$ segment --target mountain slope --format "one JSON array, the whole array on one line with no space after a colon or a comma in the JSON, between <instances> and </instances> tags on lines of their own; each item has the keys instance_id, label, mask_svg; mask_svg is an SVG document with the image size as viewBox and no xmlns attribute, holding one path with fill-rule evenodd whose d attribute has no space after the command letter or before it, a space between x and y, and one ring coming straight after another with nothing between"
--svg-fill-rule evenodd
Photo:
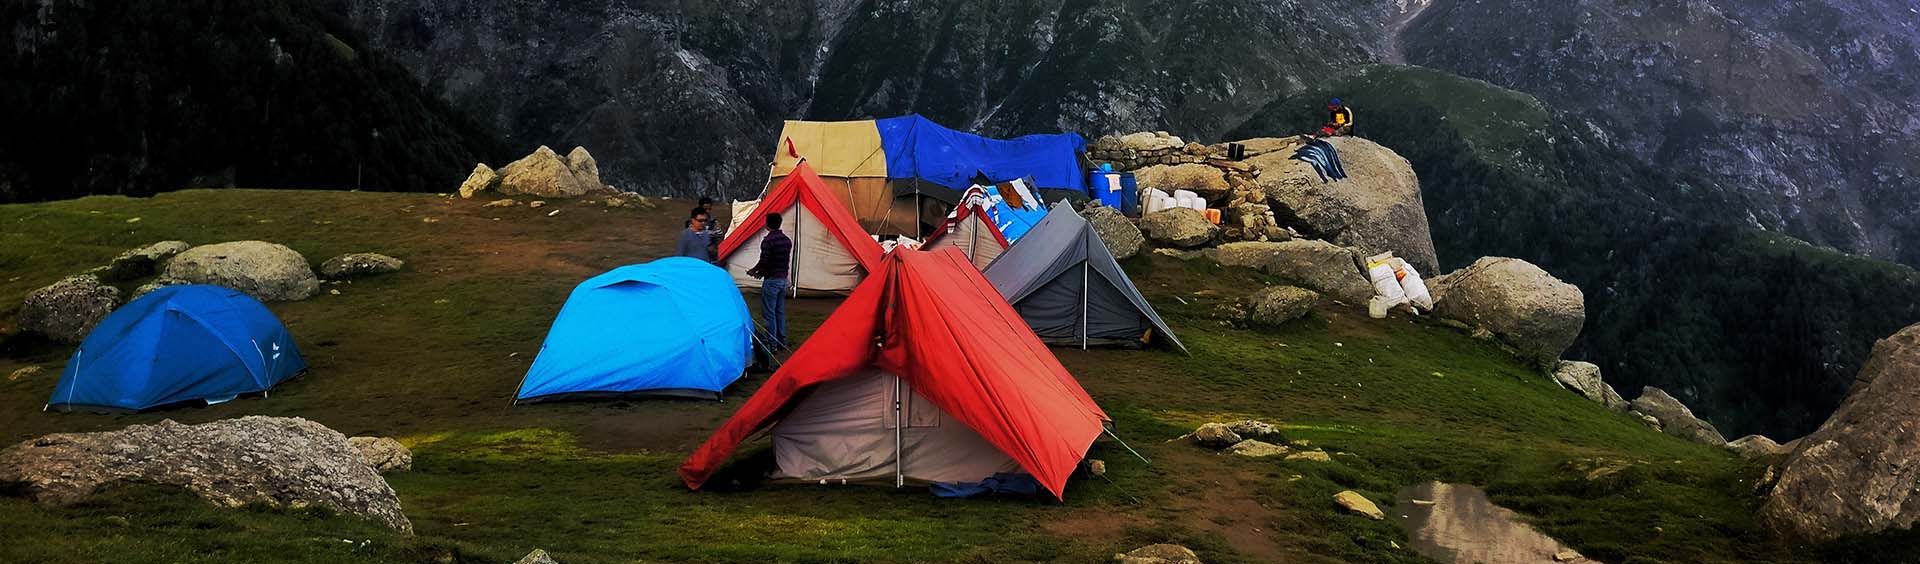
<instances>
[{"instance_id":1,"label":"mountain slope","mask_svg":"<svg viewBox=\"0 0 1920 564\"><path fill-rule=\"evenodd\" d=\"M192 185L357 186L381 190L444 190L458 182L475 161L500 152L486 134L416 86L404 69L359 42L349 30L300 4L279 0L90 2L51 0L0 3L0 102L0 119L12 134L0 136L0 201L38 200L92 194L147 194Z\"/></svg>"},{"instance_id":2,"label":"mountain slope","mask_svg":"<svg viewBox=\"0 0 1920 564\"><path fill-rule=\"evenodd\" d=\"M1602 0L1539 2L1524 0L1436 0L1401 36L1408 61L1531 93L1594 124L1639 161L1659 169L1699 173L1733 190L1726 218L1854 252L1920 266L1920 148L1920 8L1899 0L1820 0L1810 1L1706 0L1660 3Z\"/></svg>"},{"instance_id":3,"label":"mountain slope","mask_svg":"<svg viewBox=\"0 0 1920 564\"><path fill-rule=\"evenodd\" d=\"M1842 398L1873 342L1920 318L1920 276L1908 267L1849 256L1752 229L1716 213L1728 205L1711 179L1687 178L1636 164L1582 120L1551 110L1530 96L1478 81L1413 67L1374 66L1329 83L1324 89L1277 101L1230 136L1290 135L1320 122L1319 98L1339 94L1363 109L1359 132L1409 158L1419 176L1436 247L1445 268L1457 268L1480 256L1513 256L1531 261L1586 291L1588 324L1569 356L1601 364L1607 380L1630 398L1647 384L1668 390L1730 435L1762 433L1785 440L1801 436L1822 422Z\"/></svg>"}]
</instances>

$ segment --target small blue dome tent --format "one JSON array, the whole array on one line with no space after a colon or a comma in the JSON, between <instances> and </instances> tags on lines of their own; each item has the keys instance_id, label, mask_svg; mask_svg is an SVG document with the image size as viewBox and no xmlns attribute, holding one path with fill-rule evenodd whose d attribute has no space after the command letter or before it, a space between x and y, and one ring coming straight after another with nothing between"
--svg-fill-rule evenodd
<instances>
[{"instance_id":1,"label":"small blue dome tent","mask_svg":"<svg viewBox=\"0 0 1920 564\"><path fill-rule=\"evenodd\" d=\"M753 326L746 305L727 271L697 259L673 256L644 264L621 267L579 283L556 317L539 354L520 385L515 402L605 396L673 396L718 399L719 393L743 374L751 354Z\"/></svg>"},{"instance_id":2,"label":"small blue dome tent","mask_svg":"<svg viewBox=\"0 0 1920 564\"><path fill-rule=\"evenodd\" d=\"M110 313L83 341L66 366L47 406L48 410L135 411L189 401L224 402L241 394L263 392L308 368L286 328L263 304L239 291L210 285L182 285L159 288Z\"/></svg>"}]
</instances>

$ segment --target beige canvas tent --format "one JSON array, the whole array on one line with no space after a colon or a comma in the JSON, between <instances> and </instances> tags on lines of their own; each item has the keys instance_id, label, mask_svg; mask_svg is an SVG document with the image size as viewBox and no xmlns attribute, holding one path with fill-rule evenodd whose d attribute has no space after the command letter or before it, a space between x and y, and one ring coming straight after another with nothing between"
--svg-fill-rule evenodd
<instances>
[{"instance_id":1,"label":"beige canvas tent","mask_svg":"<svg viewBox=\"0 0 1920 564\"><path fill-rule=\"evenodd\" d=\"M828 192L824 182L804 163L800 163L783 183L771 189L746 218L737 223L719 249L718 261L731 275L739 288L758 289L762 281L746 273L760 261L760 242L770 232L765 227L768 213L782 213L783 231L794 242L789 267L790 286L795 293L845 293L859 284L872 269L884 251Z\"/></svg>"},{"instance_id":2,"label":"beige canvas tent","mask_svg":"<svg viewBox=\"0 0 1920 564\"><path fill-rule=\"evenodd\" d=\"M990 212L977 200L968 197L966 205L959 206L944 223L935 229L921 248L930 251L945 248L957 248L978 268L983 270L1005 251L1010 244L991 219Z\"/></svg>"}]
</instances>

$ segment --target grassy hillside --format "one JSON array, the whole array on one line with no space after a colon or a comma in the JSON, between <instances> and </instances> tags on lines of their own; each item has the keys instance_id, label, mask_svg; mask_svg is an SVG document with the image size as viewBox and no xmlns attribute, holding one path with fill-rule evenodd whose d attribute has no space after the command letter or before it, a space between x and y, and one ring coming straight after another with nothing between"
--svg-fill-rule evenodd
<instances>
[{"instance_id":1,"label":"grassy hillside","mask_svg":"<svg viewBox=\"0 0 1920 564\"><path fill-rule=\"evenodd\" d=\"M287 244L316 262L347 251L381 251L409 261L401 273L330 287L341 292L271 307L290 327L313 369L261 399L127 416L42 413L40 409L70 349L3 331L0 375L29 364L47 367L43 375L0 383L0 444L51 432L100 430L168 418L191 423L255 413L308 417L346 433L397 436L415 451L415 470L389 477L418 533L410 538L318 510L216 509L180 492L133 486L75 507L48 509L0 496L0 561L112 561L505 562L541 546L564 562L710 561L1096 561L1149 542L1186 542L1210 562L1421 562L1392 524L1342 515L1330 498L1341 489L1356 489L1388 507L1401 487L1433 479L1485 485L1496 501L1534 517L1547 531L1608 562L1845 561L1849 555L1778 546L1755 531L1753 481L1764 467L1657 433L1560 389L1491 345L1445 328L1403 319L1374 321L1353 310L1327 309L1279 329L1246 330L1211 318L1216 306L1265 282L1258 273L1151 255L1126 266L1193 352L1056 350L1149 465L1104 438L1091 454L1110 463L1109 480L1073 478L1064 503L1038 500L937 500L922 490L757 484L752 478L769 464L762 441L706 492L689 492L672 469L765 378L750 376L719 401L596 402L510 407L507 402L572 284L606 269L667 253L683 201L640 212L563 203L553 208L482 209L477 202L414 194L222 190L175 192L148 199L104 197L0 208L0 304L16 304L28 290L102 262L124 248L172 237L198 243L260 238ZM1286 439L1304 439L1335 454L1330 464L1221 456L1170 440L1203 422L1244 416L1281 424ZM830 312L832 300L795 301L796 335L804 335ZM1585 478L1595 464L1626 468L1599 480Z\"/></svg>"},{"instance_id":2,"label":"grassy hillside","mask_svg":"<svg viewBox=\"0 0 1920 564\"><path fill-rule=\"evenodd\" d=\"M1837 406L1874 341L1920 319L1920 278L1909 268L1806 245L1748 227L1748 218L1728 216L1741 193L1680 170L1652 170L1617 149L1588 125L1553 111L1532 97L1482 82L1415 67L1374 66L1327 83L1312 92L1276 101L1230 137L1294 134L1322 121L1324 98L1336 94L1356 106L1359 132L1408 158L1419 177L1435 243L1444 268L1457 268L1481 256L1511 256L1531 261L1583 289L1587 300L1587 327L1568 356L1601 364L1608 381L1631 399L1648 384L1670 391L1730 436L1761 432L1785 442L1811 431Z\"/></svg>"}]
</instances>

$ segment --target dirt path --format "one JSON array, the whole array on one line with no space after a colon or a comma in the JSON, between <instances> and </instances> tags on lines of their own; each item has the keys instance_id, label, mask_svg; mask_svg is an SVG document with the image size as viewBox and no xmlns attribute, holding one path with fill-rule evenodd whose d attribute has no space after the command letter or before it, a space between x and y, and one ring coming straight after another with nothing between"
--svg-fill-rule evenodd
<instances>
[{"instance_id":1,"label":"dirt path","mask_svg":"<svg viewBox=\"0 0 1920 564\"><path fill-rule=\"evenodd\" d=\"M1430 6L1433 0L1397 0L1396 8L1400 12L1390 18L1385 27L1383 49L1385 62L1400 65L1407 64L1403 50L1401 35L1408 26L1422 13Z\"/></svg>"}]
</instances>

